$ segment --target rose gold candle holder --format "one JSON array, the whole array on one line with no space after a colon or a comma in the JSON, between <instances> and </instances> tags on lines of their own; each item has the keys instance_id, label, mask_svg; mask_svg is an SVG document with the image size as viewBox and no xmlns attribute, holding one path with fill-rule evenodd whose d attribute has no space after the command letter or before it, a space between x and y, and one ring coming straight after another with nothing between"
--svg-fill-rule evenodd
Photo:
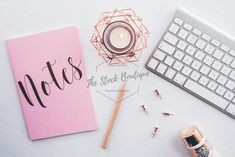
<instances>
[{"instance_id":1,"label":"rose gold candle holder","mask_svg":"<svg viewBox=\"0 0 235 157\"><path fill-rule=\"evenodd\" d=\"M133 62L138 61L143 51L147 46L147 41L149 34L149 32L143 24L141 18L137 16L133 10L132 9L128 9L120 10L115 9L114 11L108 12L103 13L100 18L96 25L94 26L95 30L91 40L92 43L98 52L99 55L109 64L123 64L127 62ZM111 44L110 39L110 33L115 27L120 27L124 28L129 32L130 36L130 43L124 47L120 48L115 47Z\"/></svg>"}]
</instances>

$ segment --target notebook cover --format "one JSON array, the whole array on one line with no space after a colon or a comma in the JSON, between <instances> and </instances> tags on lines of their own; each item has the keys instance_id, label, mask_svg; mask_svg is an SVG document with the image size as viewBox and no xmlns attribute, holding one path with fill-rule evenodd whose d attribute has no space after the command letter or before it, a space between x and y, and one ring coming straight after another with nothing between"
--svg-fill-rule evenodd
<instances>
[{"instance_id":1,"label":"notebook cover","mask_svg":"<svg viewBox=\"0 0 235 157\"><path fill-rule=\"evenodd\" d=\"M16 86L21 106L26 124L29 137L32 140L80 132L94 130L97 128L96 120L90 92L87 86L87 76L79 40L79 36L75 26L69 27L22 37L7 40L6 43L10 60L15 78Z\"/></svg>"}]
</instances>

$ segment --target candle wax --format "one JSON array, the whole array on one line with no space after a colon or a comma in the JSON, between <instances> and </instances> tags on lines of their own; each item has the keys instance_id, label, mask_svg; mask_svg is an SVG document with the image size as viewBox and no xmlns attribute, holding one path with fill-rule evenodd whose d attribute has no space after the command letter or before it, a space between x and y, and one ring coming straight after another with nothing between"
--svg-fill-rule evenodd
<instances>
[{"instance_id":1,"label":"candle wax","mask_svg":"<svg viewBox=\"0 0 235 157\"><path fill-rule=\"evenodd\" d=\"M110 41L113 46L117 48L124 48L128 46L130 44L131 40L131 35L130 33L126 28L122 27L117 27L113 29L110 34Z\"/></svg>"}]
</instances>

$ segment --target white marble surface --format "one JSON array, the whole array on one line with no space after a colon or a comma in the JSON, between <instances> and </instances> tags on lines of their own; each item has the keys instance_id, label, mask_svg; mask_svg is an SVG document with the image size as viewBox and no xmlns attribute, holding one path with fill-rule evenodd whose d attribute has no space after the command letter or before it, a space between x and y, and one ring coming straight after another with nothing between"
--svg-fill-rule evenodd
<instances>
[{"instance_id":1,"label":"white marble surface","mask_svg":"<svg viewBox=\"0 0 235 157\"><path fill-rule=\"evenodd\" d=\"M152 74L148 77L138 82L140 91L135 95L124 101L108 149L104 150L100 148L104 133L113 108L113 102L96 92L97 87L91 87L93 100L99 126L99 130L92 132L70 135L31 142L28 138L23 117L21 111L12 74L10 67L4 42L5 39L10 37L47 30L72 24L77 25L80 32L82 46L89 76L93 75L98 76L103 74L95 71L95 66L103 60L98 57L96 51L90 42L90 39L93 32L93 26L97 21L101 12L113 10L115 8L121 9L128 8L134 9L137 14L142 17L144 23L151 33L148 42L148 47L144 52L137 64L139 71L145 71L143 65L168 24L177 8L182 6L190 10L206 20L222 29L235 37L235 24L234 17L235 13L233 0L227 0L223 1L217 0L164 0L141 0L137 1L133 0L124 1L106 0L93 1L87 0L42 0L38 1L34 0L0 0L0 157L32 157L65 157L69 156L98 157L154 157L158 156L163 157L188 157L190 156L180 140L179 135L180 130L186 126L192 124L198 124L210 141L224 157L232 157L235 153L234 145L235 141L235 129L234 120L162 79ZM139 107L142 103L146 104L150 112L149 117L140 111ZM159 131L156 139L152 139L151 132L155 125L159 126ZM153 93L155 86L162 92L163 100L158 99ZM162 116L161 112L166 110L172 112L176 115L167 118ZM115 72L120 73L117 67ZM127 70L133 71L133 67Z\"/></svg>"}]
</instances>

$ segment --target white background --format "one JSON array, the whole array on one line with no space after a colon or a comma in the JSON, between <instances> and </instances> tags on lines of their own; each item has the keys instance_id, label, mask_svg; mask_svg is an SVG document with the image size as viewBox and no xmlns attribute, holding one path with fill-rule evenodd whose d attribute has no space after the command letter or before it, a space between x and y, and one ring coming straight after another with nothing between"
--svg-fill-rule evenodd
<instances>
[{"instance_id":1,"label":"white background","mask_svg":"<svg viewBox=\"0 0 235 157\"><path fill-rule=\"evenodd\" d=\"M122 0L117 1L113 0L99 0L94 1L84 0L6 0L0 0L0 157L33 157L63 157L74 156L81 157L128 157L188 157L190 156L179 137L179 131L189 124L195 124L199 126L207 136L209 140L218 150L225 157L230 157L234 156L235 152L234 146L235 142L235 127L234 120L217 110L176 87L164 80L152 74L146 79L139 82L140 88L140 92L136 95L124 101L111 139L110 144L107 150L100 149L100 145L113 108L113 102L102 96L96 93L95 88L91 88L99 129L96 131L59 137L31 142L28 138L17 95L15 86L4 42L4 40L10 37L33 33L73 24L77 25L80 33L81 43L89 76L95 74L95 66L103 60L98 57L96 51L90 42L90 39L93 32L93 27L97 21L101 13L105 11L110 11L116 8L121 9L130 8L134 9L137 14L142 17L144 23L151 33L148 42L148 47L144 52L138 63L140 70L145 71L143 66L154 47L179 6L182 6L232 35L235 36L235 23L234 18L235 12L234 8L235 4L233 0L226 0L222 1L216 0L151 0L130 0L126 1ZM146 104L150 112L149 117L140 111L139 107L141 103ZM152 128L157 125L160 128L156 139L152 139L151 134ZM158 99L153 93L155 86L162 92L163 100ZM167 110L176 114L172 117L162 117L161 112Z\"/></svg>"}]
</instances>

